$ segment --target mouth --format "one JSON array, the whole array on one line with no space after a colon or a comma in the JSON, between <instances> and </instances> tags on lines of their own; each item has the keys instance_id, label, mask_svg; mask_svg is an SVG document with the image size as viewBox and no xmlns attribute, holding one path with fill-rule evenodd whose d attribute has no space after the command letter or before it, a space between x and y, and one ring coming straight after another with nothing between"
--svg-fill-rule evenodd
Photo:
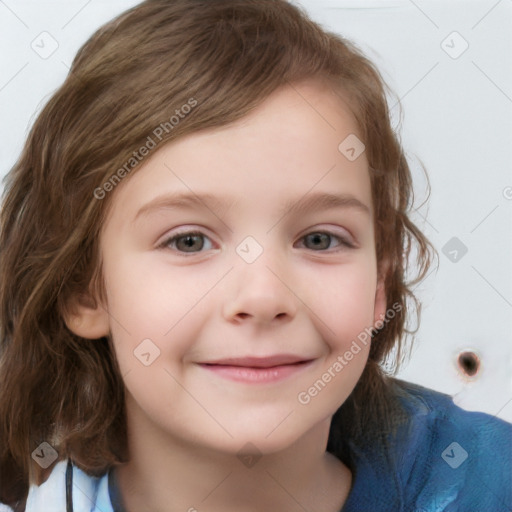
<instances>
[{"instance_id":1,"label":"mouth","mask_svg":"<svg viewBox=\"0 0 512 512\"><path fill-rule=\"evenodd\" d=\"M203 368L222 378L235 381L249 383L264 383L275 382L297 374L312 364L314 360L291 355L277 355L266 357L254 357L230 358L213 361L203 362L198 364Z\"/></svg>"}]
</instances>

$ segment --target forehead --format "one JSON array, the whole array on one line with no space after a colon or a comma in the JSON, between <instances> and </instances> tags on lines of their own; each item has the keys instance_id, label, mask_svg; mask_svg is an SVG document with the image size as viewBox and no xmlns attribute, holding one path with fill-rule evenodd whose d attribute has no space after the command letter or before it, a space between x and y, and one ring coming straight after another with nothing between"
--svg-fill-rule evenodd
<instances>
[{"instance_id":1,"label":"forehead","mask_svg":"<svg viewBox=\"0 0 512 512\"><path fill-rule=\"evenodd\" d=\"M340 150L345 141L360 136L357 123L346 97L318 82L309 81L298 84L290 84L277 90L247 116L226 126L198 131L156 149L114 192L112 213L122 211L124 217L134 214L149 201L166 191L216 195L231 199L230 204L258 206L264 198L267 205L272 202L289 204L291 198L304 196L311 192L340 192L352 194L371 208L371 192L367 162L364 151L353 161Z\"/></svg>"}]
</instances>

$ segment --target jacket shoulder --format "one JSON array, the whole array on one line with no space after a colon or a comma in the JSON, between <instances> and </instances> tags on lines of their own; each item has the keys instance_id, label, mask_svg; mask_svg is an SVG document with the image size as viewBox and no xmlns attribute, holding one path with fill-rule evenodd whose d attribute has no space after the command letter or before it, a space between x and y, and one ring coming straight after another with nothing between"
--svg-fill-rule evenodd
<instances>
[{"instance_id":1,"label":"jacket shoulder","mask_svg":"<svg viewBox=\"0 0 512 512\"><path fill-rule=\"evenodd\" d=\"M434 506L436 510L510 511L512 507L511 482L512 424L486 413L465 410L455 404L451 396L414 384L395 379L397 394L409 412L410 419L398 442L397 448L400 452L400 475L407 495L417 509L429 510Z\"/></svg>"}]
</instances>

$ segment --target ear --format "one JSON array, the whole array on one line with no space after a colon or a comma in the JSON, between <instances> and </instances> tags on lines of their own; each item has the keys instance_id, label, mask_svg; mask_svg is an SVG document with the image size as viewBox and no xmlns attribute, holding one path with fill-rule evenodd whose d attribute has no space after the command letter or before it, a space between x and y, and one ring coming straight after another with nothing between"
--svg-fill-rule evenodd
<instances>
[{"instance_id":1,"label":"ear","mask_svg":"<svg viewBox=\"0 0 512 512\"><path fill-rule=\"evenodd\" d=\"M386 293L385 282L388 272L390 266L389 262L385 261L380 266L380 270L378 273L378 277L376 291L375 295L374 312L374 328L378 329L380 325L382 328L382 321L386 315L387 302Z\"/></svg>"},{"instance_id":2,"label":"ear","mask_svg":"<svg viewBox=\"0 0 512 512\"><path fill-rule=\"evenodd\" d=\"M97 339L110 335L110 330L109 315L107 309L98 301L96 301L89 296L81 295L70 300L62 312L62 315L69 330L78 336L88 339Z\"/></svg>"}]
</instances>

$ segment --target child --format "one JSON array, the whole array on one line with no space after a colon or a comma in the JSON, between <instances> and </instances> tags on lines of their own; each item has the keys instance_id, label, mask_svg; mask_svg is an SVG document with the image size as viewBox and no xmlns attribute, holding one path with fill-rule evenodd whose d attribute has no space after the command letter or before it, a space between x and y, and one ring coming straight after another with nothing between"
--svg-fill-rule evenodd
<instances>
[{"instance_id":1,"label":"child","mask_svg":"<svg viewBox=\"0 0 512 512\"><path fill-rule=\"evenodd\" d=\"M391 377L381 366L393 349L399 361L406 331L408 297L416 302L411 286L425 277L435 250L407 215L412 195L411 173L389 121L383 82L372 64L348 42L323 30L286 0L147 0L100 29L78 53L68 77L38 117L19 160L7 177L1 219L0 501L5 510L24 511L307 511L311 512L510 511L510 424L486 414L464 411L443 394ZM417 280L405 282L412 245L417 249Z\"/></svg>"}]
</instances>

